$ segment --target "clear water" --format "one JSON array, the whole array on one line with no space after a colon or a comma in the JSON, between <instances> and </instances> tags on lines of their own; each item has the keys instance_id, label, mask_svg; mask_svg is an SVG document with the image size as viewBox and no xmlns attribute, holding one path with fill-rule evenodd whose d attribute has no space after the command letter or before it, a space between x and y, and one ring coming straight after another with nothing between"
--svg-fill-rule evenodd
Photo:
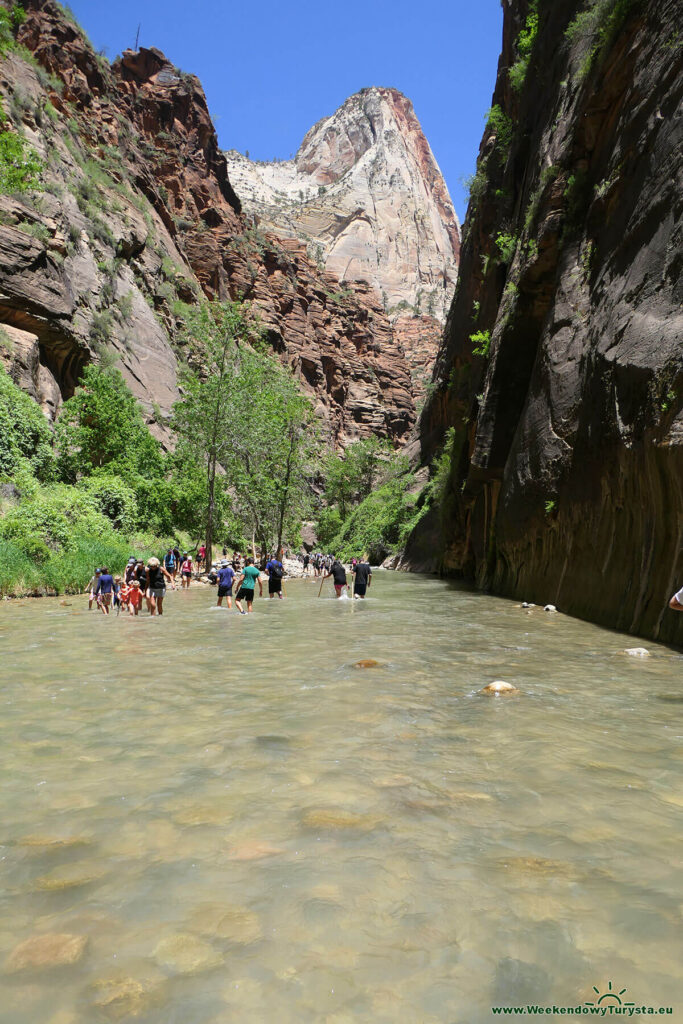
<instances>
[{"instance_id":1,"label":"clear water","mask_svg":"<svg viewBox=\"0 0 683 1024\"><path fill-rule=\"evenodd\" d=\"M378 573L366 604L317 597L318 583L291 580L285 602L257 601L251 618L213 609L215 590L169 594L163 619L108 619L88 610L85 598L4 603L0 610L1 707L0 730L2 898L0 920L0 1021L4 1024L90 1024L102 1020L132 1020L158 1024L222 1024L226 1022L489 1022L492 1004L580 1004L612 985L638 1004L670 1005L682 1020L681 961L682 657L651 643L652 658L638 661L621 653L639 641L586 624L471 593L431 578ZM80 956L59 951L25 957L25 940L54 933L88 940ZM476 691L497 677L517 684L519 697L489 699ZM353 663L370 658L380 664L359 670Z\"/></svg>"}]
</instances>

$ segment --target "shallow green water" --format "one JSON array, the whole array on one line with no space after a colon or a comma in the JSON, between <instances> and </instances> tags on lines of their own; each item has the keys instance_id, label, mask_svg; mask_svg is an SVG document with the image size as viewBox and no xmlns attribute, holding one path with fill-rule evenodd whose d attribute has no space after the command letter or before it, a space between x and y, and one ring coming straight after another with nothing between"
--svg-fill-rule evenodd
<instances>
[{"instance_id":1,"label":"shallow green water","mask_svg":"<svg viewBox=\"0 0 683 1024\"><path fill-rule=\"evenodd\" d=\"M683 720L682 656L652 643L648 661L621 653L639 641L558 616L473 594L430 578L378 573L366 604L317 599L318 583L291 580L285 603L258 601L250 618L214 609L215 590L169 594L163 619L103 619L80 597L0 606L0 656L3 672L0 730L2 896L0 922L0 1022L11 1024L89 1024L102 1020L133 1020L156 1024L216 1024L226 1022L480 1022L492 1020L491 1005L533 1002L576 1006L612 985L638 1004L675 1005L673 1019L683 1020L681 843ZM524 692L517 698L487 698L476 692L496 677L513 682ZM25 940L54 933L78 938L27 948ZM381 662L369 670L352 667L362 657Z\"/></svg>"}]
</instances>

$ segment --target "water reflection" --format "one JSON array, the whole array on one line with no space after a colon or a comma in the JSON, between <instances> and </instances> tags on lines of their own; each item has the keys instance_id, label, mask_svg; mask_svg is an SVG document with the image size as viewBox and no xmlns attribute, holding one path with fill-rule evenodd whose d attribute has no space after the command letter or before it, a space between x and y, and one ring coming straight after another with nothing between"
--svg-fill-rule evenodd
<instances>
[{"instance_id":1,"label":"water reflection","mask_svg":"<svg viewBox=\"0 0 683 1024\"><path fill-rule=\"evenodd\" d=\"M624 656L633 639L426 579L380 573L365 604L318 599L314 583L292 582L287 602L259 602L249 619L212 608L215 595L205 589L171 595L164 619L106 619L54 600L2 606L0 645L4 669L0 745L3 878L0 953L3 969L0 1020L13 1024L73 1024L132 1019L154 1024L283 1021L490 1021L490 1005L531 1001L577 1005L609 977L640 1003L675 1004L681 933L680 839L681 783L680 655L652 644L650 660ZM485 698L477 690L499 677L521 688L520 698Z\"/></svg>"}]
</instances>

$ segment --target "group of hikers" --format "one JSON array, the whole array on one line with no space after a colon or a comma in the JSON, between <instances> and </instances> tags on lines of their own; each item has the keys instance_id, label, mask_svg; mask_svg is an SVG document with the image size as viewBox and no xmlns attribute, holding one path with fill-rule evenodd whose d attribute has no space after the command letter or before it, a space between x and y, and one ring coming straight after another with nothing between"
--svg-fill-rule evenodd
<instances>
[{"instance_id":1,"label":"group of hikers","mask_svg":"<svg viewBox=\"0 0 683 1024\"><path fill-rule=\"evenodd\" d=\"M206 548L202 545L197 552L197 564L188 552L181 553L178 547L169 548L163 560L154 557L144 560L131 555L122 576L114 576L106 566L96 569L86 588L89 598L89 610L95 605L105 616L114 611L137 617L144 605L151 616L163 614L163 605L168 583L174 591L179 576L181 589L188 589L193 576L204 569L206 562ZM236 610L242 615L252 613L256 586L263 597L261 571L251 555L242 562L242 556L236 550L229 560L224 547L222 560L213 562L207 574L208 582L218 588L217 606L221 606L225 599L228 610L232 608L233 590ZM307 554L298 556L303 565L303 574L308 577L308 567L312 562L314 577L322 577L322 581L332 578L336 598L340 598L348 587L347 573L343 564L333 556L317 554L312 557ZM286 595L283 581L287 572L279 555L271 555L265 562L263 569L268 581L268 597L282 600ZM371 583L372 571L369 563L353 558L351 565L354 598L364 599Z\"/></svg>"}]
</instances>

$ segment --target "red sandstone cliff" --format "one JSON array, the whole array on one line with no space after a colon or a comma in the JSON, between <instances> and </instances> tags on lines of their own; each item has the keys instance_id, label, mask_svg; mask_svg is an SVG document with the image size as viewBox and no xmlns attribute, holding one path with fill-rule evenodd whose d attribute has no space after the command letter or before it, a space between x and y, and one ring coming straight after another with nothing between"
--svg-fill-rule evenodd
<instances>
[{"instance_id":1,"label":"red sandstone cliff","mask_svg":"<svg viewBox=\"0 0 683 1024\"><path fill-rule=\"evenodd\" d=\"M54 416L63 398L72 393L82 365L94 358L114 358L153 421L162 422L176 396L176 358L197 359L197 352L177 351L175 299L245 297L259 310L270 343L307 389L330 436L342 444L353 437L376 434L401 441L415 420L415 393L410 371L425 361L418 338L415 357L406 352L376 293L361 281L341 285L334 274L320 270L301 245L260 229L245 217L229 179L199 80L174 68L158 50L127 51L111 66L94 51L77 27L52 0L26 0L27 18L17 38L35 57L35 65L12 52L0 64L0 92L15 124L45 161L45 193L17 200L0 197L0 321L11 341L2 351L15 376Z\"/></svg>"}]
</instances>

